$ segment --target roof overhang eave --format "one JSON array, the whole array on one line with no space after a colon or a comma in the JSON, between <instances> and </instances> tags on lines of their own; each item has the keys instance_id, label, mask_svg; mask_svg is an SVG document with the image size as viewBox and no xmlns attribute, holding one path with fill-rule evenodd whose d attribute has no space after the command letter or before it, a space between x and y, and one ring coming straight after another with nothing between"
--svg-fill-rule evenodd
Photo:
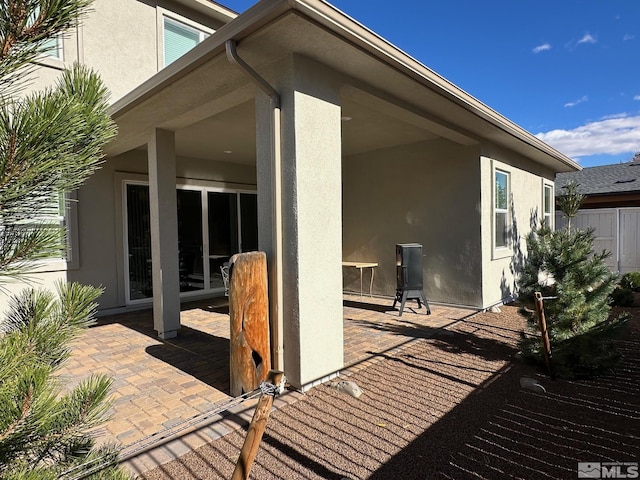
<instances>
[{"instance_id":1,"label":"roof overhang eave","mask_svg":"<svg viewBox=\"0 0 640 480\"><path fill-rule=\"evenodd\" d=\"M111 112L115 119L169 84L186 75L209 60L223 53L225 42L230 39L239 41L274 21L289 11L294 11L319 25L423 85L448 99L522 144L521 152L538 152L533 157L559 171L581 170L580 165L464 91L333 6L321 0L271 0L260 2L221 28L211 37L112 105Z\"/></svg>"}]
</instances>

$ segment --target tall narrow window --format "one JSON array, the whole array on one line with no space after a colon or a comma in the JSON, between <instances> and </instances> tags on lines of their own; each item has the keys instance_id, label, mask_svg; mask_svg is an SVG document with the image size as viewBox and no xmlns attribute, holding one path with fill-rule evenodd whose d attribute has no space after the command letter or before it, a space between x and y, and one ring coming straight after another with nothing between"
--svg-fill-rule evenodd
<instances>
[{"instance_id":1,"label":"tall narrow window","mask_svg":"<svg viewBox=\"0 0 640 480\"><path fill-rule=\"evenodd\" d=\"M163 21L164 35L164 66L168 65L176 60L197 45L207 37L208 33L171 18L164 17Z\"/></svg>"},{"instance_id":2,"label":"tall narrow window","mask_svg":"<svg viewBox=\"0 0 640 480\"><path fill-rule=\"evenodd\" d=\"M543 189L544 189L543 196L543 219L545 223L549 228L553 226L552 222L553 200L553 190L552 186L548 184L544 184Z\"/></svg>"},{"instance_id":3,"label":"tall narrow window","mask_svg":"<svg viewBox=\"0 0 640 480\"><path fill-rule=\"evenodd\" d=\"M508 245L508 210L509 188L509 175L506 171L495 170L494 201L494 227L495 231L494 242L495 248L506 248Z\"/></svg>"}]
</instances>

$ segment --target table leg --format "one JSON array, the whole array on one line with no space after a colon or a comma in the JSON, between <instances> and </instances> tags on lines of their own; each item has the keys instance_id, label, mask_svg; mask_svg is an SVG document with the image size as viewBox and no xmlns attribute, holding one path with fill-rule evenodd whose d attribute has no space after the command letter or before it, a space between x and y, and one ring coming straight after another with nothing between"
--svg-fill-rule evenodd
<instances>
[{"instance_id":1,"label":"table leg","mask_svg":"<svg viewBox=\"0 0 640 480\"><path fill-rule=\"evenodd\" d=\"M359 268L360 272L360 279L361 293L360 297L362 301L363 291L363 268L361 267Z\"/></svg>"},{"instance_id":2,"label":"table leg","mask_svg":"<svg viewBox=\"0 0 640 480\"><path fill-rule=\"evenodd\" d=\"M370 288L370 297L372 297L372 288L373 284L374 276L375 267L371 267L371 271Z\"/></svg>"}]
</instances>

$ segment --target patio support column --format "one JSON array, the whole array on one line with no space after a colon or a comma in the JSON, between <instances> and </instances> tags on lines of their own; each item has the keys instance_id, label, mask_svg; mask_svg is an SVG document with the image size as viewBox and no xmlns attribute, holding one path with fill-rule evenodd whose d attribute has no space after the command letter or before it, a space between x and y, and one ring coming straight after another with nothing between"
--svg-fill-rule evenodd
<instances>
[{"instance_id":1,"label":"patio support column","mask_svg":"<svg viewBox=\"0 0 640 480\"><path fill-rule=\"evenodd\" d=\"M274 65L271 80L281 96L282 201L283 275L284 369L288 382L304 390L319 381L325 380L343 367L343 324L342 285L341 122L339 84L325 66L296 55ZM267 96L257 93L256 104L257 129L258 213L261 248L273 249L270 233L275 226L272 217L273 197L272 176L280 173L274 172L269 153L273 149L267 137L270 113Z\"/></svg>"},{"instance_id":2,"label":"patio support column","mask_svg":"<svg viewBox=\"0 0 640 480\"><path fill-rule=\"evenodd\" d=\"M175 139L174 132L155 128L148 142L148 154L152 260L153 300L153 308L154 328L161 339L174 338L180 327L180 304L177 217Z\"/></svg>"}]
</instances>

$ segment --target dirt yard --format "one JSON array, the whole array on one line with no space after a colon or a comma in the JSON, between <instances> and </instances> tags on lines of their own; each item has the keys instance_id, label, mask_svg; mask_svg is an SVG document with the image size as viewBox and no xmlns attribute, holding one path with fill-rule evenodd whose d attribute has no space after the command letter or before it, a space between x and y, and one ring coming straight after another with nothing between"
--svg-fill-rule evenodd
<instances>
[{"instance_id":1,"label":"dirt yard","mask_svg":"<svg viewBox=\"0 0 640 480\"><path fill-rule=\"evenodd\" d=\"M515 307L507 306L499 313L480 314L440 332L433 338L422 338L390 354L379 355L380 361L345 378L358 384L365 393L357 400L326 385L312 389L303 399L272 413L251 477L257 479L487 479L576 479L578 462L640 462L640 308L626 309L632 313L628 329L618 342L625 359L611 375L588 381L551 380L534 368L516 360L518 334L525 324ZM230 478L244 438L244 431L240 430L146 474L146 480ZM521 376L535 379L547 389L545 394L520 388Z\"/></svg>"}]
</instances>

